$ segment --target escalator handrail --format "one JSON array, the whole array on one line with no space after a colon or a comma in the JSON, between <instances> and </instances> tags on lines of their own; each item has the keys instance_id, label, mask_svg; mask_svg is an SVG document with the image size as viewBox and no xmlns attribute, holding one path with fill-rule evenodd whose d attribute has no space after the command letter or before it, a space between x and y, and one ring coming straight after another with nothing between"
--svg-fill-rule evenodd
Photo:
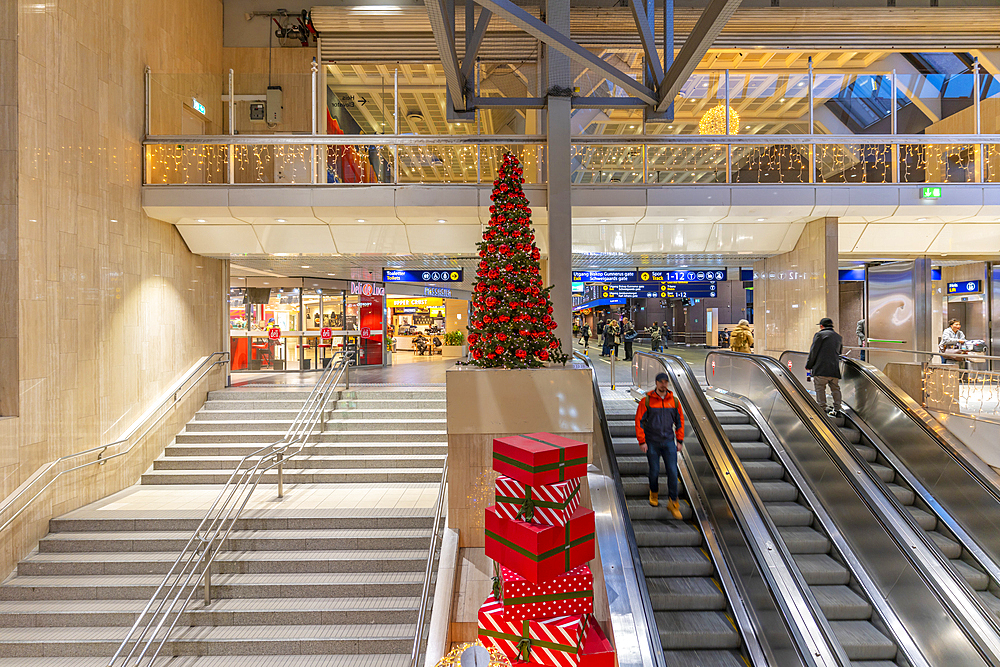
<instances>
[{"instance_id":1,"label":"escalator handrail","mask_svg":"<svg viewBox=\"0 0 1000 667\"><path fill-rule=\"evenodd\" d=\"M861 456L837 429L830 427L826 417L806 390L779 361L771 357L713 349L706 357L706 374L713 356L736 358L756 365L770 380L815 439L822 444L860 496L920 574L957 623L963 628L980 653L993 664L1000 664L1000 626L965 580L956 571L913 518L892 495L884 492L882 484L874 479L870 466L864 465ZM851 473L850 468L830 442L835 441L857 469L867 471L863 477ZM909 536L899 530L900 523L907 527ZM878 494L871 493L869 489L876 489Z\"/></svg>"},{"instance_id":2,"label":"escalator handrail","mask_svg":"<svg viewBox=\"0 0 1000 667\"><path fill-rule=\"evenodd\" d=\"M614 491L612 497L624 524L625 537L639 594L642 607L642 615L645 622L653 667L666 667L660 638L641 560L639 555L636 536L629 515L611 435L601 393L596 369L588 356L582 354L578 351L574 351L574 356L581 360L591 371L594 399L599 419L609 471L614 483Z\"/></svg>"},{"instance_id":3,"label":"escalator handrail","mask_svg":"<svg viewBox=\"0 0 1000 667\"><path fill-rule=\"evenodd\" d=\"M791 565L793 558L778 533L724 429L703 391L689 364L679 356L660 353L649 353L640 351L633 354L632 376L634 385L638 386L637 377L638 363L641 358L652 358L670 375L673 386L678 388L678 373L682 374L693 391L675 393L690 418L686 423L693 426L718 478L746 540L753 550L756 564L785 620L804 664L850 666L850 661L834 636L833 631L797 568ZM724 590L738 618L753 625L749 614L732 590ZM768 664L764 647L747 642L754 664ZM724 584L734 578L727 563L717 563ZM736 497L729 481L736 485L743 498ZM755 628L755 635L759 640L761 633ZM809 610L804 617L802 610Z\"/></svg>"}]
</instances>

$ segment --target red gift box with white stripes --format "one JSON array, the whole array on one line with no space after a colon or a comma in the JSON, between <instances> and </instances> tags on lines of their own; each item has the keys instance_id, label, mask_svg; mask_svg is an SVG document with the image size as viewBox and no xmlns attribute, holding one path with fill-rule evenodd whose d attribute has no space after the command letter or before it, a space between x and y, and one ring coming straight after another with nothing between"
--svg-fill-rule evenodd
<instances>
[{"instance_id":1,"label":"red gift box with white stripes","mask_svg":"<svg viewBox=\"0 0 1000 667\"><path fill-rule=\"evenodd\" d=\"M588 621L581 649L579 667L615 667L615 650L595 619L591 616Z\"/></svg>"},{"instance_id":2,"label":"red gift box with white stripes","mask_svg":"<svg viewBox=\"0 0 1000 667\"><path fill-rule=\"evenodd\" d=\"M583 641L586 615L570 615L540 620L507 621L503 619L503 605L491 595L481 607L478 616L479 629L478 638L485 646L498 648L512 662L551 667L578 667L581 659L580 651Z\"/></svg>"},{"instance_id":3,"label":"red gift box with white stripes","mask_svg":"<svg viewBox=\"0 0 1000 667\"><path fill-rule=\"evenodd\" d=\"M565 526L546 526L507 519L499 514L494 505L486 509L485 524L485 556L516 572L530 582L537 584L561 575L593 559L596 553L595 538L595 516L592 510L578 508Z\"/></svg>"},{"instance_id":4,"label":"red gift box with white stripes","mask_svg":"<svg viewBox=\"0 0 1000 667\"><path fill-rule=\"evenodd\" d=\"M501 515L509 519L552 525L564 526L580 504L580 480L576 479L550 484L535 486L528 485L506 476L502 475L495 481L496 508Z\"/></svg>"},{"instance_id":5,"label":"red gift box with white stripes","mask_svg":"<svg viewBox=\"0 0 1000 667\"><path fill-rule=\"evenodd\" d=\"M494 579L494 596L503 603L503 619L511 621L529 619L535 619L574 614L592 614L594 605L593 576L588 565L583 564L564 574L539 584L534 584L512 570L501 565L495 565L496 575Z\"/></svg>"}]
</instances>

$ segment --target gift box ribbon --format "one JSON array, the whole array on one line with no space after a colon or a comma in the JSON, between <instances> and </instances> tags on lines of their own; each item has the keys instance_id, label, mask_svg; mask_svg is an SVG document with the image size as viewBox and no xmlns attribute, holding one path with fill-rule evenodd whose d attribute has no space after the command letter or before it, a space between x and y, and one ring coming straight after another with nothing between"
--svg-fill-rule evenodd
<instances>
[{"instance_id":1,"label":"gift box ribbon","mask_svg":"<svg viewBox=\"0 0 1000 667\"><path fill-rule=\"evenodd\" d=\"M580 636L575 646L540 640L531 638L529 630L530 621L526 620L522 621L522 628L520 634L507 633L483 628L479 629L478 634L514 642L515 644L519 661L529 662L531 654L531 649L536 647L574 654L578 654L588 625L589 615L584 617L583 627Z\"/></svg>"},{"instance_id":2,"label":"gift box ribbon","mask_svg":"<svg viewBox=\"0 0 1000 667\"><path fill-rule=\"evenodd\" d=\"M594 534L589 534L571 541L569 540L571 529L571 523L569 522L565 525L566 543L562 545L541 554L534 554L529 550L515 543L488 529L485 531L486 537L494 540L512 550L523 555L536 562L542 561L559 554L561 552L565 552L565 559L567 570L570 566L571 562L570 553L572 548L590 541L594 541Z\"/></svg>"},{"instance_id":3,"label":"gift box ribbon","mask_svg":"<svg viewBox=\"0 0 1000 667\"><path fill-rule=\"evenodd\" d=\"M496 502L501 503L509 503L516 504L521 503L520 508L516 516L517 519L522 519L527 522L532 522L536 508L542 508L560 510L565 510L571 502L579 493L580 489L579 485L575 486L573 491L564 502L549 501L539 500L532 497L532 487L529 485L525 485L525 496L523 499L509 496L496 496Z\"/></svg>"},{"instance_id":4,"label":"gift box ribbon","mask_svg":"<svg viewBox=\"0 0 1000 667\"><path fill-rule=\"evenodd\" d=\"M492 579L492 589L493 597L505 605L530 604L544 602L552 602L575 599L581 599L593 598L594 594L592 589L542 595L517 597L511 598L504 598L503 593L503 580L501 576L498 564L494 561L494 575Z\"/></svg>"},{"instance_id":5,"label":"gift box ribbon","mask_svg":"<svg viewBox=\"0 0 1000 667\"><path fill-rule=\"evenodd\" d=\"M532 466L502 454L494 453L494 458L520 469L530 472L535 473L545 472L553 470L559 470L559 481L565 481L565 468L571 466L586 464L586 456L574 459L565 460L565 448L559 446L540 439L524 435L524 438L550 446L559 450L559 461L554 463L536 466Z\"/></svg>"}]
</instances>

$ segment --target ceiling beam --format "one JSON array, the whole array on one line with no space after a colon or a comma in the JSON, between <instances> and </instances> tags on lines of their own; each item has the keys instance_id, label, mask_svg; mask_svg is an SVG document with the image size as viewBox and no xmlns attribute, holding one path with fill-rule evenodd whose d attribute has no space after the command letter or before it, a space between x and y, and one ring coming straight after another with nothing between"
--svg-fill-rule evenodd
<instances>
[{"instance_id":1,"label":"ceiling beam","mask_svg":"<svg viewBox=\"0 0 1000 667\"><path fill-rule=\"evenodd\" d=\"M492 14L489 9L482 8L479 18L472 33L466 49L461 68L461 74L463 79L467 80L471 77L475 63L477 54L485 36ZM473 6L470 1L469 6Z\"/></svg>"},{"instance_id":2,"label":"ceiling beam","mask_svg":"<svg viewBox=\"0 0 1000 667\"><path fill-rule=\"evenodd\" d=\"M448 92L452 103L457 111L464 111L467 107L465 101L465 77L463 77L457 60L453 13L445 8L445 0L426 0L425 5L444 73Z\"/></svg>"},{"instance_id":3,"label":"ceiling beam","mask_svg":"<svg viewBox=\"0 0 1000 667\"><path fill-rule=\"evenodd\" d=\"M663 69L657 49L653 32L653 24L652 17L648 16L640 2L644 0L629 0L630 5L644 51L646 62L650 67L655 84L657 88L662 85L664 77Z\"/></svg>"},{"instance_id":4,"label":"ceiling beam","mask_svg":"<svg viewBox=\"0 0 1000 667\"><path fill-rule=\"evenodd\" d=\"M660 91L660 98L657 107L657 112L665 112L695 69L700 63L716 38L741 3L741 0L710 0L671 66L666 73Z\"/></svg>"},{"instance_id":5,"label":"ceiling beam","mask_svg":"<svg viewBox=\"0 0 1000 667\"><path fill-rule=\"evenodd\" d=\"M474 0L479 4L541 41L572 59L596 70L634 96L638 97L648 104L656 104L656 96L655 92L606 62L568 37L529 14L509 0Z\"/></svg>"}]
</instances>

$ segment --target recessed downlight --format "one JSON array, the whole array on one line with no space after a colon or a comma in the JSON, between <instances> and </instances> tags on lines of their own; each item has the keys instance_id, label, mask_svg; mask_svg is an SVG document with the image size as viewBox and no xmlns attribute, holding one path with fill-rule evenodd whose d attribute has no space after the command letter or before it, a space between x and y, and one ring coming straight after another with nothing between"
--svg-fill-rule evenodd
<instances>
[{"instance_id":1,"label":"recessed downlight","mask_svg":"<svg viewBox=\"0 0 1000 667\"><path fill-rule=\"evenodd\" d=\"M360 223L364 223L367 221L364 219L357 219L357 222Z\"/></svg>"},{"instance_id":2,"label":"recessed downlight","mask_svg":"<svg viewBox=\"0 0 1000 667\"><path fill-rule=\"evenodd\" d=\"M309 265L300 265L300 268L307 269L312 267Z\"/></svg>"},{"instance_id":3,"label":"recessed downlight","mask_svg":"<svg viewBox=\"0 0 1000 667\"><path fill-rule=\"evenodd\" d=\"M757 222L761 222L765 221L765 218L757 218Z\"/></svg>"},{"instance_id":4,"label":"recessed downlight","mask_svg":"<svg viewBox=\"0 0 1000 667\"><path fill-rule=\"evenodd\" d=\"M921 218L917 218L917 222L923 222L927 220L927 218L925 217L919 217Z\"/></svg>"},{"instance_id":5,"label":"recessed downlight","mask_svg":"<svg viewBox=\"0 0 1000 667\"><path fill-rule=\"evenodd\" d=\"M437 222L440 223L446 223L446 220L442 219L438 219Z\"/></svg>"},{"instance_id":6,"label":"recessed downlight","mask_svg":"<svg viewBox=\"0 0 1000 667\"><path fill-rule=\"evenodd\" d=\"M687 219L683 218L678 218L677 221L679 222L683 222Z\"/></svg>"},{"instance_id":7,"label":"recessed downlight","mask_svg":"<svg viewBox=\"0 0 1000 667\"><path fill-rule=\"evenodd\" d=\"M197 222L200 223L205 223L206 221L206 219L197 219Z\"/></svg>"},{"instance_id":8,"label":"recessed downlight","mask_svg":"<svg viewBox=\"0 0 1000 667\"><path fill-rule=\"evenodd\" d=\"M606 219L602 219L601 218L600 223L606 223L609 221Z\"/></svg>"},{"instance_id":9,"label":"recessed downlight","mask_svg":"<svg viewBox=\"0 0 1000 667\"><path fill-rule=\"evenodd\" d=\"M287 222L286 219L281 218L277 218L276 221L276 222L283 223Z\"/></svg>"}]
</instances>

